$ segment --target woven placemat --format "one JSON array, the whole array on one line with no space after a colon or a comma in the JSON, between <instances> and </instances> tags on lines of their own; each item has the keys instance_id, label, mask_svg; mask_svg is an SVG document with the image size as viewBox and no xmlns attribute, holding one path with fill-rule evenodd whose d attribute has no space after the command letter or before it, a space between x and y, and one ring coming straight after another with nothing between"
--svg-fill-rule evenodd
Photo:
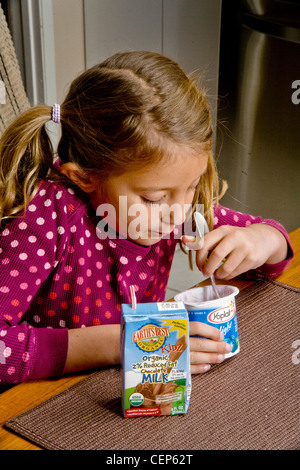
<instances>
[{"instance_id":1,"label":"woven placemat","mask_svg":"<svg viewBox=\"0 0 300 470\"><path fill-rule=\"evenodd\" d=\"M206 374L193 376L191 402L187 415L134 418L122 418L120 395L121 380L119 367L105 369L94 373L68 389L5 423L8 428L48 450L241 450L294 450L300 448L299 372L300 368L295 342L299 337L300 290L274 282L255 283L237 296L237 310L241 350L239 354L213 368Z\"/></svg>"}]
</instances>

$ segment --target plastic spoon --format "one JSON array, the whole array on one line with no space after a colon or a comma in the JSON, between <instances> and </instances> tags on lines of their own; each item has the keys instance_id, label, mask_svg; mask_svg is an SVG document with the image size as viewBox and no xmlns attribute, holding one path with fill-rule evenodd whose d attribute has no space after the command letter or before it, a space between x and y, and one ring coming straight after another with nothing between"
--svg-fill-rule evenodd
<instances>
[{"instance_id":1,"label":"plastic spoon","mask_svg":"<svg viewBox=\"0 0 300 470\"><path fill-rule=\"evenodd\" d=\"M194 219L196 224L197 232L199 239L200 239L207 233L209 233L209 229L206 221L203 215L198 212L194 212ZM214 275L210 275L210 279L213 289L214 292L218 299L220 296L218 292L215 280Z\"/></svg>"}]
</instances>

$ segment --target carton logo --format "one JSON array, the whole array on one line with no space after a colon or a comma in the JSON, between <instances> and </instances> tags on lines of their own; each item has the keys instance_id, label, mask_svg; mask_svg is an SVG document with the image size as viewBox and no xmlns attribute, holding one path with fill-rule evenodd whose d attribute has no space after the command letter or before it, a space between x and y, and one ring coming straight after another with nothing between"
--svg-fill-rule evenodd
<instances>
[{"instance_id":1,"label":"carton logo","mask_svg":"<svg viewBox=\"0 0 300 470\"><path fill-rule=\"evenodd\" d=\"M162 347L164 343L166 338L169 337L169 329L166 327L161 327L157 325L153 324L147 324L140 329L134 332L132 336L132 342L136 344L141 350L148 352L156 351Z\"/></svg>"}]
</instances>

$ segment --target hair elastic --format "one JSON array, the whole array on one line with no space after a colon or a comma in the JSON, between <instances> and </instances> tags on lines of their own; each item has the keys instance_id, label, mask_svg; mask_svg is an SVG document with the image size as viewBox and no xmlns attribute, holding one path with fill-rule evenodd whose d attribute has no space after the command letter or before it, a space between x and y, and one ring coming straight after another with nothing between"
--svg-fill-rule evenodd
<instances>
[{"instance_id":1,"label":"hair elastic","mask_svg":"<svg viewBox=\"0 0 300 470\"><path fill-rule=\"evenodd\" d=\"M54 104L52 108L52 121L58 124L60 123L60 105L58 104Z\"/></svg>"}]
</instances>

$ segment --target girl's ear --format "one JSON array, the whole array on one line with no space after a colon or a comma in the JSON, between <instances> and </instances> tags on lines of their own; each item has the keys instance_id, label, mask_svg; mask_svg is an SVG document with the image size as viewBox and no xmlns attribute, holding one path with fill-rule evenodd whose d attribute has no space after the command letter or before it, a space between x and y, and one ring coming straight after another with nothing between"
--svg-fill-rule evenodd
<instances>
[{"instance_id":1,"label":"girl's ear","mask_svg":"<svg viewBox=\"0 0 300 470\"><path fill-rule=\"evenodd\" d=\"M96 180L96 179L89 175L83 175L83 174L79 167L76 163L69 162L61 165L61 172L65 175L83 191L87 193L93 192L99 185Z\"/></svg>"}]
</instances>

